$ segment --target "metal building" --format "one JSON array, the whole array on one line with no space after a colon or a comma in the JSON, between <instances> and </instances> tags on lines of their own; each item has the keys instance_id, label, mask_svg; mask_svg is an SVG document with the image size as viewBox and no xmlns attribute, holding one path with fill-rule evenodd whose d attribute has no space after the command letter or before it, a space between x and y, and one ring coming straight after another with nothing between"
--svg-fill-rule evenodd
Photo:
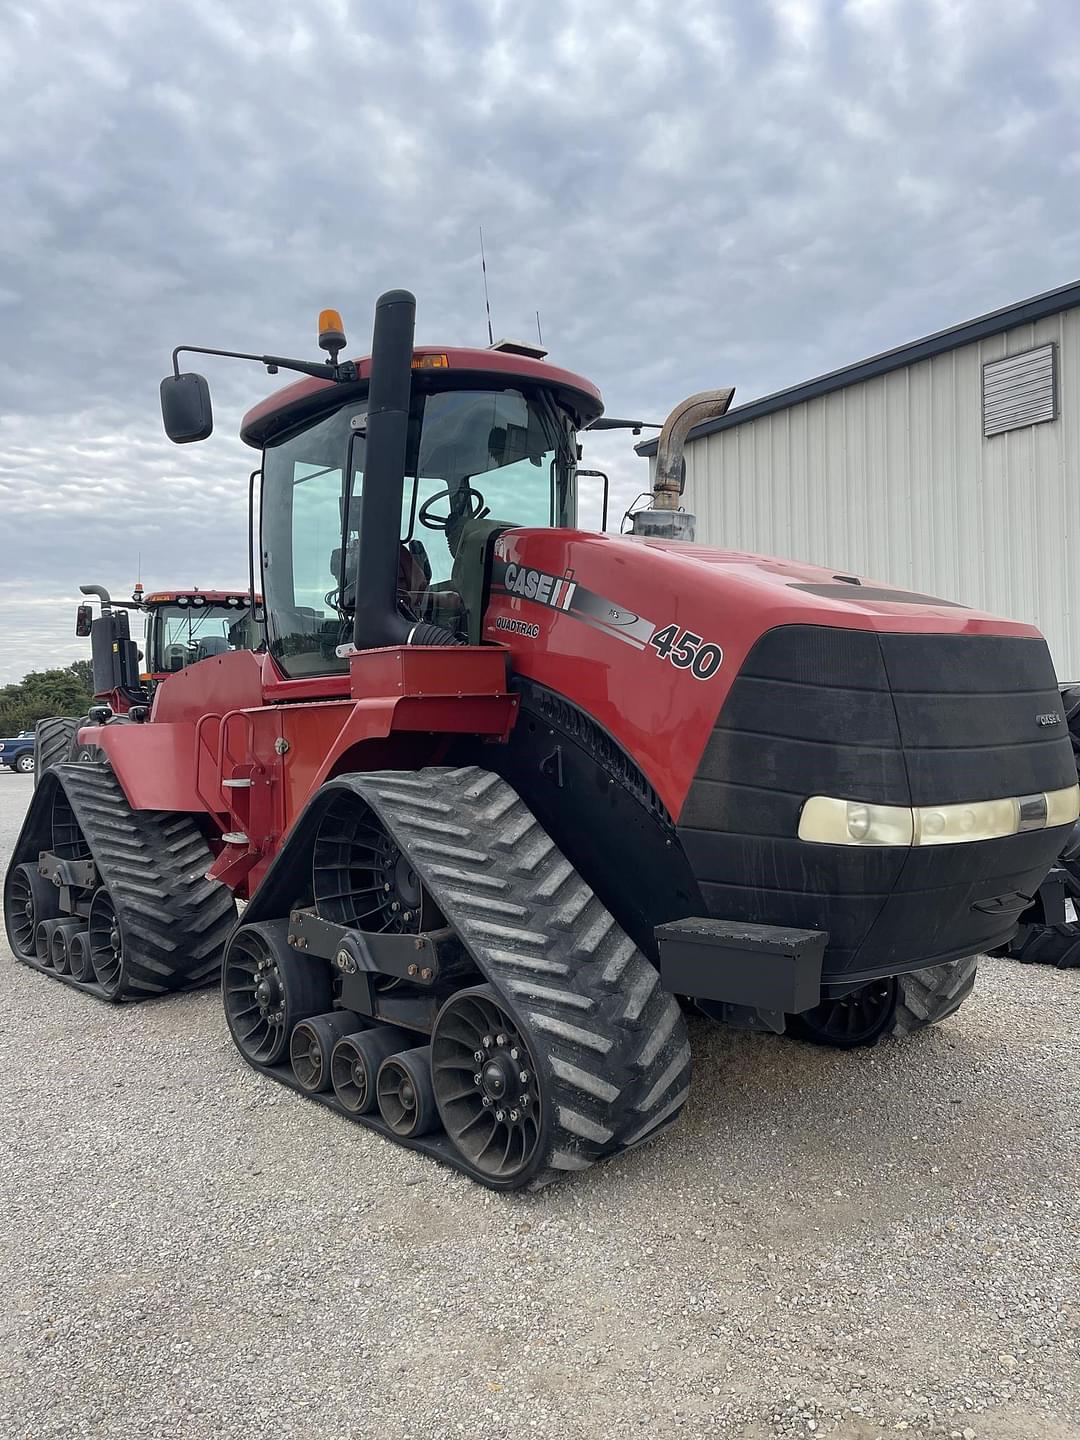
<instances>
[{"instance_id":1,"label":"metal building","mask_svg":"<svg viewBox=\"0 0 1080 1440\"><path fill-rule=\"evenodd\" d=\"M1080 679L1080 600L1072 600L1073 581L1080 567L1080 286L1077 281L729 411L693 431L686 449L685 507L697 514L697 542L820 563L1036 624L1049 641L1060 679ZM656 441L638 446L641 454L655 455Z\"/></svg>"}]
</instances>

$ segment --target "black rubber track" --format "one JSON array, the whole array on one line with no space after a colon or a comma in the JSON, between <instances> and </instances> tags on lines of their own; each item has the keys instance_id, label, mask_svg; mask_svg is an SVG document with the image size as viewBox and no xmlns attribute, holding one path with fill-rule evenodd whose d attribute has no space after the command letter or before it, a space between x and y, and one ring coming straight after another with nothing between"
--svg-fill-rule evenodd
<instances>
[{"instance_id":1,"label":"black rubber track","mask_svg":"<svg viewBox=\"0 0 1080 1440\"><path fill-rule=\"evenodd\" d=\"M40 785L43 774L57 765L70 760L79 722L75 717L51 717L38 722L35 728L35 789Z\"/></svg>"},{"instance_id":2,"label":"black rubber track","mask_svg":"<svg viewBox=\"0 0 1080 1440\"><path fill-rule=\"evenodd\" d=\"M897 978L898 994L893 1023L888 1033L895 1037L901 1037L944 1020L956 1011L973 990L977 969L977 957L970 957L901 975Z\"/></svg>"},{"instance_id":3,"label":"black rubber track","mask_svg":"<svg viewBox=\"0 0 1080 1440\"><path fill-rule=\"evenodd\" d=\"M459 770L431 769L347 777L382 821L519 1025L547 1081L547 1138L531 1183L540 1184L566 1170L577 1170L641 1142L676 1117L687 1097L692 1062L683 1016L674 997L662 990L657 972L565 858L514 789L493 773L469 766Z\"/></svg>"},{"instance_id":4,"label":"black rubber track","mask_svg":"<svg viewBox=\"0 0 1080 1440\"><path fill-rule=\"evenodd\" d=\"M1042 923L1025 923L1023 915L1017 934L1002 950L995 952L1026 964L1048 964L1060 969L1080 967L1080 923L1076 921L1053 925ZM1080 851L1074 830L1056 863L1062 871L1067 895L1080 913ZM1080 685L1061 686L1061 699L1076 762L1080 770ZM1038 911L1025 912L1041 914L1041 906Z\"/></svg>"},{"instance_id":5,"label":"black rubber track","mask_svg":"<svg viewBox=\"0 0 1080 1440\"><path fill-rule=\"evenodd\" d=\"M1025 964L1048 964L1060 969L1080 968L1080 924L1072 921L1057 925L1021 925L1017 937L1011 942L1007 953L1009 958Z\"/></svg>"},{"instance_id":6,"label":"black rubber track","mask_svg":"<svg viewBox=\"0 0 1080 1440\"><path fill-rule=\"evenodd\" d=\"M518 1024L545 1078L545 1130L534 1167L513 1182L535 1188L651 1138L676 1119L688 1094L692 1059L684 1020L676 999L661 989L657 971L614 920L509 784L480 767L342 775L323 788L322 799L350 789L375 811ZM411 1141L412 1146L447 1159L445 1138ZM451 1162L491 1188L505 1188L456 1157Z\"/></svg>"},{"instance_id":7,"label":"black rubber track","mask_svg":"<svg viewBox=\"0 0 1080 1440\"><path fill-rule=\"evenodd\" d=\"M214 981L219 973L224 945L236 921L235 901L227 888L204 878L213 856L191 817L183 814L132 810L112 769L105 765L64 763L49 770L34 797L15 848L12 864L36 860L40 851L49 849L48 819L57 791L62 791L90 848L101 883L107 887L122 925L125 967L119 992L108 996L96 982L79 982L69 975L55 978L109 1000L136 1000L177 990L200 988Z\"/></svg>"}]
</instances>

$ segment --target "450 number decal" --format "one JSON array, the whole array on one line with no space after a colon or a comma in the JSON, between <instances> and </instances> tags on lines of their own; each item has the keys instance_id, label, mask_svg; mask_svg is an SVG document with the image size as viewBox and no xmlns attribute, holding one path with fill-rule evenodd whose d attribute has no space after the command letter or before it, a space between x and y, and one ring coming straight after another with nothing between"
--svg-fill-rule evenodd
<instances>
[{"instance_id":1,"label":"450 number decal","mask_svg":"<svg viewBox=\"0 0 1080 1440\"><path fill-rule=\"evenodd\" d=\"M703 641L703 637L672 623L653 633L648 643L662 659L668 659L672 665L681 670L688 670L697 680L707 680L717 671L724 659L721 645Z\"/></svg>"}]
</instances>

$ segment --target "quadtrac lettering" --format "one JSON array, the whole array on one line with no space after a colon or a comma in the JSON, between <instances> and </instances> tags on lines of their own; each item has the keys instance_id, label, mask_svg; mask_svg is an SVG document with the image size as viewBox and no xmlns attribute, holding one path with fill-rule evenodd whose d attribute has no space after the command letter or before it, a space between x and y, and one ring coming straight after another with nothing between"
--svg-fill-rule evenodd
<instances>
[{"instance_id":1,"label":"quadtrac lettering","mask_svg":"<svg viewBox=\"0 0 1080 1440\"><path fill-rule=\"evenodd\" d=\"M531 639L539 638L541 628L538 624L521 620L516 617L498 616L494 624L497 630L511 633Z\"/></svg>"}]
</instances>

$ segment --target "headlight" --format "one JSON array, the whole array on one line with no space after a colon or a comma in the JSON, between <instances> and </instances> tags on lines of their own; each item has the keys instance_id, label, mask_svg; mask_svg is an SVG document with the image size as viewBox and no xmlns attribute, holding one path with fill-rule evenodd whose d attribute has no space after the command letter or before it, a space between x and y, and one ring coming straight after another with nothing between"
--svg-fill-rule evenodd
<instances>
[{"instance_id":1,"label":"headlight","mask_svg":"<svg viewBox=\"0 0 1080 1440\"><path fill-rule=\"evenodd\" d=\"M804 804L798 827L799 838L813 843L855 846L922 846L961 843L1007 837L1015 834L1071 824L1080 816L1080 784L1063 789L1018 797L935 806L903 807L868 803L814 795Z\"/></svg>"}]
</instances>

